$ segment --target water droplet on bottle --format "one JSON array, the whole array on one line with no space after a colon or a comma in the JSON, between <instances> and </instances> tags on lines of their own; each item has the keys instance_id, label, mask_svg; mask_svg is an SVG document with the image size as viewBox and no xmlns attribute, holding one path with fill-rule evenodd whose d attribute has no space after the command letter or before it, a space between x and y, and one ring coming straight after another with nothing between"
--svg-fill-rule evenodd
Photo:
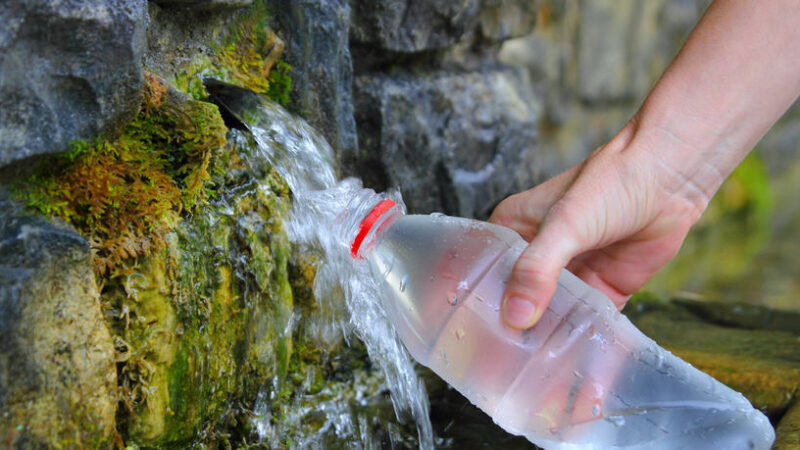
<instances>
[{"instance_id":1,"label":"water droplet on bottle","mask_svg":"<svg viewBox=\"0 0 800 450\"><path fill-rule=\"evenodd\" d=\"M458 290L467 290L469 289L468 282L466 279L460 281L457 287Z\"/></svg>"},{"instance_id":2,"label":"water droplet on bottle","mask_svg":"<svg viewBox=\"0 0 800 450\"><path fill-rule=\"evenodd\" d=\"M401 279L401 280L399 288L401 292L404 292L407 284L408 278L410 276L406 275Z\"/></svg>"},{"instance_id":3,"label":"water droplet on bottle","mask_svg":"<svg viewBox=\"0 0 800 450\"><path fill-rule=\"evenodd\" d=\"M596 405L593 405L591 409L591 413L593 417L598 417L600 413L600 409L599 405L595 404Z\"/></svg>"},{"instance_id":4,"label":"water droplet on bottle","mask_svg":"<svg viewBox=\"0 0 800 450\"><path fill-rule=\"evenodd\" d=\"M656 359L655 363L657 368L661 368L664 362L664 356L662 352L658 351L655 352L656 358Z\"/></svg>"},{"instance_id":5,"label":"water droplet on bottle","mask_svg":"<svg viewBox=\"0 0 800 450\"><path fill-rule=\"evenodd\" d=\"M447 297L447 299L448 303L454 306L457 305L458 300L457 295L458 294L453 293L452 295Z\"/></svg>"},{"instance_id":6,"label":"water droplet on bottle","mask_svg":"<svg viewBox=\"0 0 800 450\"><path fill-rule=\"evenodd\" d=\"M616 427L620 427L624 425L625 423L625 418L620 416L609 416L605 418L607 419L606 420L611 423Z\"/></svg>"},{"instance_id":7,"label":"water droplet on bottle","mask_svg":"<svg viewBox=\"0 0 800 450\"><path fill-rule=\"evenodd\" d=\"M455 335L458 340L460 340L464 337L465 333L466 332L462 329L460 328L455 331Z\"/></svg>"}]
</instances>

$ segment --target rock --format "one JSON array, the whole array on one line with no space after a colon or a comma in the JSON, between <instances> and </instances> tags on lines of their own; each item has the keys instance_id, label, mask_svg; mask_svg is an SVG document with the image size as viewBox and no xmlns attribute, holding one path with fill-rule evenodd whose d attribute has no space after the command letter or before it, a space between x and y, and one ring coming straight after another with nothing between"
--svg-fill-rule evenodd
<instances>
[{"instance_id":1,"label":"rock","mask_svg":"<svg viewBox=\"0 0 800 450\"><path fill-rule=\"evenodd\" d=\"M198 60L212 58L218 50L209 45L225 33L240 12L234 8L215 10L211 13L202 9L169 3L161 6L161 2L148 2L148 21L146 33L147 49L144 57L146 68L172 83L176 77Z\"/></svg>"},{"instance_id":2,"label":"rock","mask_svg":"<svg viewBox=\"0 0 800 450\"><path fill-rule=\"evenodd\" d=\"M486 217L497 202L531 180L520 164L536 140L537 100L527 88L526 72L500 68L477 72L457 73L440 71L423 74L362 75L356 79L354 91L360 150L357 165L367 184L381 189L399 185L410 211L415 212L441 211L460 216Z\"/></svg>"},{"instance_id":3,"label":"rock","mask_svg":"<svg viewBox=\"0 0 800 450\"><path fill-rule=\"evenodd\" d=\"M235 9L249 6L253 4L253 0L155 0L155 3L163 7L168 7L189 8L198 11L210 11L226 9Z\"/></svg>"},{"instance_id":4,"label":"rock","mask_svg":"<svg viewBox=\"0 0 800 450\"><path fill-rule=\"evenodd\" d=\"M628 31L633 18L633 0L623 0L624 6L616 7L618 3L608 0L597 2L582 2L580 13L580 28L578 40L578 80L577 90L583 98L593 101L628 99L631 95L627 78L628 46Z\"/></svg>"},{"instance_id":5,"label":"rock","mask_svg":"<svg viewBox=\"0 0 800 450\"><path fill-rule=\"evenodd\" d=\"M536 22L538 5L528 0L484 0L479 18L481 35L488 40L498 42L513 38L521 37L531 32Z\"/></svg>"},{"instance_id":6,"label":"rock","mask_svg":"<svg viewBox=\"0 0 800 450\"><path fill-rule=\"evenodd\" d=\"M576 90L584 100L594 102L632 100L641 95L645 95L651 80L650 68L654 65L652 60L657 54L656 49L658 42L657 23L662 1L638 2L631 0L601 0L603 1L581 2L577 48L578 66ZM663 62L655 66L663 67Z\"/></svg>"},{"instance_id":7,"label":"rock","mask_svg":"<svg viewBox=\"0 0 800 450\"><path fill-rule=\"evenodd\" d=\"M19 205L0 199L0 412L0 440L11 447L95 448L104 443L110 446L115 426L117 376L114 349L101 309L98 290L91 267L89 245L73 230L65 226L51 224L41 217L23 214Z\"/></svg>"},{"instance_id":8,"label":"rock","mask_svg":"<svg viewBox=\"0 0 800 450\"><path fill-rule=\"evenodd\" d=\"M67 143L76 139L90 139L101 133L112 134L136 113L141 100L141 88L143 80L142 59L145 44L146 0L91 0L83 2L36 0L9 0L0 5L0 82L0 166L33 155L66 151Z\"/></svg>"},{"instance_id":9,"label":"rock","mask_svg":"<svg viewBox=\"0 0 800 450\"><path fill-rule=\"evenodd\" d=\"M353 20L351 32L351 41L363 45L368 45L391 51L407 53L443 49L459 41L468 33L472 32L477 24L480 7L480 0L461 0L457 1L441 0L405 0L401 1L385 0L351 0L350 5L353 12Z\"/></svg>"},{"instance_id":10,"label":"rock","mask_svg":"<svg viewBox=\"0 0 800 450\"><path fill-rule=\"evenodd\" d=\"M286 59L292 67L292 94L294 107L299 110L313 127L320 130L341 160L351 159L357 148L356 126L354 121L351 89L352 79L352 65L348 41L348 30L350 26L350 8L345 0L269 0L270 7L276 11L278 26L286 43Z\"/></svg>"},{"instance_id":11,"label":"rock","mask_svg":"<svg viewBox=\"0 0 800 450\"><path fill-rule=\"evenodd\" d=\"M797 403L790 408L782 418L776 429L776 441L773 447L774 450L788 450L800 448L800 403Z\"/></svg>"}]
</instances>

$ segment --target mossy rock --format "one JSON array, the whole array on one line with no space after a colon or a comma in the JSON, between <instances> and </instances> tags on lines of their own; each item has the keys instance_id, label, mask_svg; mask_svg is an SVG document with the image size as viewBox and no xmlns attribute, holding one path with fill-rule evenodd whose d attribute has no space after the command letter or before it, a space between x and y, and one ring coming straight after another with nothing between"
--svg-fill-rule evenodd
<instances>
[{"instance_id":1,"label":"mossy rock","mask_svg":"<svg viewBox=\"0 0 800 450\"><path fill-rule=\"evenodd\" d=\"M109 280L102 294L117 337L117 348L121 356L120 381L123 407L120 411L118 427L127 443L148 446L187 445L194 442L222 442L237 438L232 433L244 433L259 390L286 376L292 345L289 323L293 307L292 293L288 280L289 243L282 225L289 203L287 187L274 173L268 173L256 181L231 168L216 180L221 185L216 199L179 224L167 237L167 246L158 253L137 260L128 273ZM228 161L233 166L241 159L232 156ZM236 152L232 144L227 151Z\"/></svg>"},{"instance_id":2,"label":"mossy rock","mask_svg":"<svg viewBox=\"0 0 800 450\"><path fill-rule=\"evenodd\" d=\"M790 450L800 448L800 402L796 402L786 413L781 420L776 430L776 441L772 450Z\"/></svg>"},{"instance_id":3,"label":"mossy rock","mask_svg":"<svg viewBox=\"0 0 800 450\"><path fill-rule=\"evenodd\" d=\"M125 260L156 252L165 246L165 237L180 219L181 213L190 212L209 198L211 172L225 141L226 128L215 105L190 99L154 76L148 73L141 110L117 138L74 142L71 149L58 156L40 161L30 169L31 175L19 177L14 183L15 193L32 208L43 214L59 217L74 226L89 242L92 248L94 267L99 276L123 269Z\"/></svg>"},{"instance_id":4,"label":"mossy rock","mask_svg":"<svg viewBox=\"0 0 800 450\"><path fill-rule=\"evenodd\" d=\"M185 64L172 78L173 83L180 89L196 99L207 99L207 94L203 86L203 79L208 77L227 82L266 96L284 106L288 105L292 82L291 76L292 68L282 58L285 44L270 27L270 11L265 0L257 0L254 5L242 12L220 32L216 40L207 43L208 51L193 57L191 61Z\"/></svg>"},{"instance_id":5,"label":"mossy rock","mask_svg":"<svg viewBox=\"0 0 800 450\"><path fill-rule=\"evenodd\" d=\"M21 204L0 198L0 315L0 440L9 448L93 448L111 445L114 440L117 378L112 340L102 316L98 288L92 272L89 244L73 229L59 220L52 223L39 216L24 212Z\"/></svg>"}]
</instances>

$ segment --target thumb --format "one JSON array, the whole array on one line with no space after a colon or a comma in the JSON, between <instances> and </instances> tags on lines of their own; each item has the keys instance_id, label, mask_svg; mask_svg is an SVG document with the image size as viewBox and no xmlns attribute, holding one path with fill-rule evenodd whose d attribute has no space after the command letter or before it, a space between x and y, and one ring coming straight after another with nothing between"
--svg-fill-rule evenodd
<instances>
[{"instance_id":1,"label":"thumb","mask_svg":"<svg viewBox=\"0 0 800 450\"><path fill-rule=\"evenodd\" d=\"M521 255L515 265L506 288L502 308L502 314L505 322L510 326L517 329L527 329L534 325L542 316L556 290L558 277L561 271L581 250L568 224L549 215L535 237Z\"/></svg>"}]
</instances>

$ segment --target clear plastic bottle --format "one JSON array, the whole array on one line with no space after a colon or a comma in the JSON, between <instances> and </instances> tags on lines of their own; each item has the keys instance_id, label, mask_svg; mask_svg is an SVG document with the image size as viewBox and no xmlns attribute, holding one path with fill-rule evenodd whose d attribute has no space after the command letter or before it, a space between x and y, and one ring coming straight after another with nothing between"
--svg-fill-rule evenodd
<instances>
[{"instance_id":1,"label":"clear plastic bottle","mask_svg":"<svg viewBox=\"0 0 800 450\"><path fill-rule=\"evenodd\" d=\"M499 311L502 295L514 264L526 244L516 232L494 224L442 215L405 215L401 206L384 198L363 218L353 219L351 256L368 260L382 284L384 306L409 352L493 418L502 428L547 449L579 448L716 449L770 449L775 433L767 418L741 395L658 346L620 314L608 298L567 271L561 273L556 294L539 322L530 330L518 331L504 325Z\"/></svg>"}]
</instances>

